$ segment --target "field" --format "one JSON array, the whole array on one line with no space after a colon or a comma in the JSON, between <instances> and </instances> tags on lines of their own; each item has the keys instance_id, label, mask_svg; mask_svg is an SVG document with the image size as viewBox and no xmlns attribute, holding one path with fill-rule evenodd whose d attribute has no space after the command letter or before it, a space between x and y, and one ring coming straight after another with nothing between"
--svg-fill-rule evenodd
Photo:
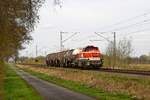
<instances>
[{"instance_id":1,"label":"field","mask_svg":"<svg viewBox=\"0 0 150 100\"><path fill-rule=\"evenodd\" d=\"M141 70L150 71L150 64L130 64L128 69L132 69Z\"/></svg>"},{"instance_id":2,"label":"field","mask_svg":"<svg viewBox=\"0 0 150 100\"><path fill-rule=\"evenodd\" d=\"M41 98L38 93L30 86L22 79L20 78L10 66L11 65L6 65L5 68L5 75L6 73L4 80L4 100L42 100L42 96Z\"/></svg>"},{"instance_id":3,"label":"field","mask_svg":"<svg viewBox=\"0 0 150 100\"><path fill-rule=\"evenodd\" d=\"M90 89L98 90L98 92L91 92L93 93L86 92L83 88L83 91L78 91L81 89L73 89L73 90L81 92L101 99L102 97L104 100L104 96L106 98L112 96L112 97L116 97L114 100L118 97L121 97L117 100L123 99L124 98L128 100L133 99L150 100L150 94L149 96L150 90L150 78L148 77L132 75L133 76L121 74L112 74L104 72L90 71L76 69L58 68L52 68L54 67L49 68L31 67L19 65L18 67L27 71L37 76L46 80L52 81L57 84L63 85L65 87L70 88L69 85L59 84L64 82L58 82L54 79L56 78L67 81L76 82L88 87ZM41 77L43 76L47 78L45 78ZM96 94L99 93L101 94ZM108 100L110 99L105 99Z\"/></svg>"},{"instance_id":4,"label":"field","mask_svg":"<svg viewBox=\"0 0 150 100\"><path fill-rule=\"evenodd\" d=\"M130 64L128 65L115 67L113 68L118 69L122 69L135 70L139 70L146 71L150 71L150 64ZM114 67L106 66L104 64L103 68L112 68Z\"/></svg>"}]
</instances>

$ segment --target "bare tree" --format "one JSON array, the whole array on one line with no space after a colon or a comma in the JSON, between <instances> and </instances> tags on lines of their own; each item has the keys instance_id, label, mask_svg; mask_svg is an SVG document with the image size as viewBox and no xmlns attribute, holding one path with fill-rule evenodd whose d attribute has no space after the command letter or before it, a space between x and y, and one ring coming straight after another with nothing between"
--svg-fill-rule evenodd
<instances>
[{"instance_id":1,"label":"bare tree","mask_svg":"<svg viewBox=\"0 0 150 100\"><path fill-rule=\"evenodd\" d=\"M121 40L116 44L116 66L120 67L121 66L126 66L124 65L128 64L128 59L130 56L133 50L132 47L132 43L131 45L132 41L126 38L125 38ZM113 43L114 42L110 43L109 43L106 49L106 55L108 56L107 59L108 60L106 64L104 64L108 66L112 66L112 65L114 61L113 56L113 45L114 47ZM109 56L109 60L108 58Z\"/></svg>"}]
</instances>

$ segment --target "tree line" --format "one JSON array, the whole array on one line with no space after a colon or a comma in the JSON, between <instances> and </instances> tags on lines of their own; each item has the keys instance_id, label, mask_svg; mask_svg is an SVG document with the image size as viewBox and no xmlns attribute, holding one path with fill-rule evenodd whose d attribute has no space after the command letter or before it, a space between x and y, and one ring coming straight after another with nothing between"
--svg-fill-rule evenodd
<instances>
[{"instance_id":1,"label":"tree line","mask_svg":"<svg viewBox=\"0 0 150 100\"><path fill-rule=\"evenodd\" d=\"M31 30L32 32L34 28L34 26L38 20L38 10L42 4L43 2L43 0L0 0L0 61L2 61L5 59L6 59L11 56L16 55L18 54L18 50L25 48L21 45L24 43L28 43L32 38L30 34Z\"/></svg>"},{"instance_id":2,"label":"tree line","mask_svg":"<svg viewBox=\"0 0 150 100\"><path fill-rule=\"evenodd\" d=\"M6 61L9 57L18 55L18 50L25 48L21 44L28 43L32 38L29 32L33 31L35 25L39 18L38 15L38 10L44 1L45 0L0 0L0 100L2 99L3 100L3 91L4 73L4 65L5 67L4 61Z\"/></svg>"},{"instance_id":3,"label":"tree line","mask_svg":"<svg viewBox=\"0 0 150 100\"><path fill-rule=\"evenodd\" d=\"M113 42L108 44L107 49L106 47L106 51L104 55L104 66L114 67L114 63L115 65L115 67L125 67L130 65L131 64L150 64L150 54L148 55L142 55L138 57L132 57L131 54L132 54L134 50L132 45L132 41L130 39L126 38L125 38L121 40L120 40L116 43L116 47L115 58L114 57L114 44Z\"/></svg>"}]
</instances>

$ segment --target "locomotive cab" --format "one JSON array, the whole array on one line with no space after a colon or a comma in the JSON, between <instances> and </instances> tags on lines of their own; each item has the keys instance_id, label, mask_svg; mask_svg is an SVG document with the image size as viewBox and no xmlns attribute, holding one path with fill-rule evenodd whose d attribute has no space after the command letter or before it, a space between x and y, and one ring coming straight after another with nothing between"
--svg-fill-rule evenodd
<instances>
[{"instance_id":1,"label":"locomotive cab","mask_svg":"<svg viewBox=\"0 0 150 100\"><path fill-rule=\"evenodd\" d=\"M95 67L98 68L102 66L103 63L102 56L99 49L97 48L99 47L90 46L86 46L88 47L83 48L82 53L81 51L78 55L78 59L80 64L78 65L93 67L91 68Z\"/></svg>"}]
</instances>

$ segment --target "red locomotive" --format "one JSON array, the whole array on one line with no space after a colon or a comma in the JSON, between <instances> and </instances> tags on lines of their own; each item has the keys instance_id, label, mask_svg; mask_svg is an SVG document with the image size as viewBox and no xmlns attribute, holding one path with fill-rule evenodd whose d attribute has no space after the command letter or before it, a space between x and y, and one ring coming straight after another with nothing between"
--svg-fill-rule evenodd
<instances>
[{"instance_id":1,"label":"red locomotive","mask_svg":"<svg viewBox=\"0 0 150 100\"><path fill-rule=\"evenodd\" d=\"M99 47L91 46L86 46L88 47L75 49L63 51L61 52L48 54L46 57L46 63L48 66L52 66L67 67L75 66L75 67L79 66L77 67L90 68L88 67L96 68L100 68L103 64L102 54L101 53L99 49L97 48Z\"/></svg>"}]
</instances>

